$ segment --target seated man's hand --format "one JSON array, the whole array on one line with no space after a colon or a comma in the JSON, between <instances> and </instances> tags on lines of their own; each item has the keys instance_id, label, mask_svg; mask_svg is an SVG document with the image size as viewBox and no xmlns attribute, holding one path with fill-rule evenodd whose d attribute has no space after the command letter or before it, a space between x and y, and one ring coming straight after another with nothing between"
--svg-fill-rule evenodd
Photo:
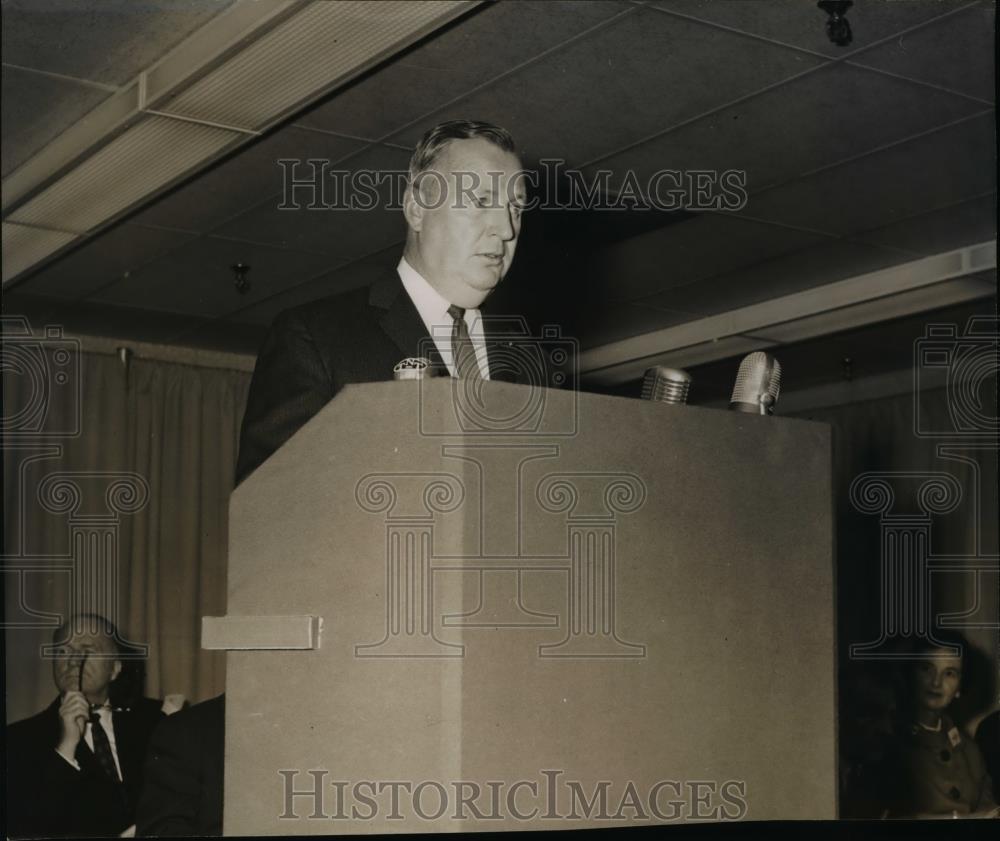
<instances>
[{"instance_id":1,"label":"seated man's hand","mask_svg":"<svg viewBox=\"0 0 1000 841\"><path fill-rule=\"evenodd\" d=\"M83 736L90 711L89 704L84 694L78 691L69 691L65 694L59 709L62 730L59 744L57 748L58 752L71 762L75 761L75 754L77 746Z\"/></svg>"}]
</instances>

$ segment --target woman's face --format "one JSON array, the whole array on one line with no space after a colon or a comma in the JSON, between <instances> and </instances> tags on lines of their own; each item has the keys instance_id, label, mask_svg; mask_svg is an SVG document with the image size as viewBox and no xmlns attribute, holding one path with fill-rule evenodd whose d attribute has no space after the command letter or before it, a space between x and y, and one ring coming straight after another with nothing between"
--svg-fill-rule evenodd
<instances>
[{"instance_id":1,"label":"woman's face","mask_svg":"<svg viewBox=\"0 0 1000 841\"><path fill-rule=\"evenodd\" d=\"M916 663L913 670L913 688L917 705L924 709L936 712L940 712L946 709L955 697L960 687L962 662L960 657L942 656L931 656Z\"/></svg>"}]
</instances>

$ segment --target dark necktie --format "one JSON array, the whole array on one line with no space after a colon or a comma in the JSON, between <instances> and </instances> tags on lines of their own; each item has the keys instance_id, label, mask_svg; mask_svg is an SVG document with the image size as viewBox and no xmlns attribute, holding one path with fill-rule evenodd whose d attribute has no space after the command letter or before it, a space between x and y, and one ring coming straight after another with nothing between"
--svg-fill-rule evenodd
<instances>
[{"instance_id":1,"label":"dark necktie","mask_svg":"<svg viewBox=\"0 0 1000 841\"><path fill-rule=\"evenodd\" d=\"M91 731L94 747L94 756L102 770L116 783L120 782L115 761L108 736L101 722L99 714L95 711L91 716Z\"/></svg>"},{"instance_id":2,"label":"dark necktie","mask_svg":"<svg viewBox=\"0 0 1000 841\"><path fill-rule=\"evenodd\" d=\"M464 379L482 379L482 375L464 317L465 309L452 304L447 311L454 321L451 338L454 365L457 377Z\"/></svg>"}]
</instances>

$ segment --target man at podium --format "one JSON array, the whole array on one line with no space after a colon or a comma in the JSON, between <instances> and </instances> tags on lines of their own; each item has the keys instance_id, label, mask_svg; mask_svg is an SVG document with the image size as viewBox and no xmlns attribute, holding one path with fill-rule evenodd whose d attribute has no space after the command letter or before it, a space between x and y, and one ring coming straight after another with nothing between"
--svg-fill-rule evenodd
<instances>
[{"instance_id":1,"label":"man at podium","mask_svg":"<svg viewBox=\"0 0 1000 841\"><path fill-rule=\"evenodd\" d=\"M285 311L276 318L258 356L242 426L235 481L241 482L336 395L344 385L392 379L394 366L403 358L425 355L436 370L464 378L518 379L508 370L501 371L478 307L506 275L514 258L526 198L525 181L514 142L507 130L485 122L458 120L439 124L425 134L412 155L403 209L408 229L404 251L397 268L371 286Z\"/></svg>"}]
</instances>

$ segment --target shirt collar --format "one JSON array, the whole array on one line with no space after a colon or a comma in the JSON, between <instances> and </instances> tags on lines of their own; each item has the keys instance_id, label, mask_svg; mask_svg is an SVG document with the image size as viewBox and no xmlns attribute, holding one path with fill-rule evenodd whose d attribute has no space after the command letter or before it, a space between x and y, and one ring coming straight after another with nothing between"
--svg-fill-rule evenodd
<instances>
[{"instance_id":1,"label":"shirt collar","mask_svg":"<svg viewBox=\"0 0 1000 841\"><path fill-rule=\"evenodd\" d=\"M432 338L438 333L445 336L449 336L453 321L448 312L450 303L416 270L402 257L397 267L397 271L405 289L415 306ZM479 326L480 310L476 309L466 309L464 319L470 328L477 327L476 333L482 331Z\"/></svg>"},{"instance_id":2,"label":"shirt collar","mask_svg":"<svg viewBox=\"0 0 1000 841\"><path fill-rule=\"evenodd\" d=\"M92 712L96 714L105 731L108 731L110 726L113 726L112 708L108 705L103 705L93 709ZM93 725L93 719L88 719L87 724L89 725Z\"/></svg>"},{"instance_id":3,"label":"shirt collar","mask_svg":"<svg viewBox=\"0 0 1000 841\"><path fill-rule=\"evenodd\" d=\"M399 276L442 360L451 374L455 375L451 337L454 321L448 312L449 302L418 272L402 257L397 267ZM466 309L464 317L483 378L489 379L488 355L480 309Z\"/></svg>"}]
</instances>

